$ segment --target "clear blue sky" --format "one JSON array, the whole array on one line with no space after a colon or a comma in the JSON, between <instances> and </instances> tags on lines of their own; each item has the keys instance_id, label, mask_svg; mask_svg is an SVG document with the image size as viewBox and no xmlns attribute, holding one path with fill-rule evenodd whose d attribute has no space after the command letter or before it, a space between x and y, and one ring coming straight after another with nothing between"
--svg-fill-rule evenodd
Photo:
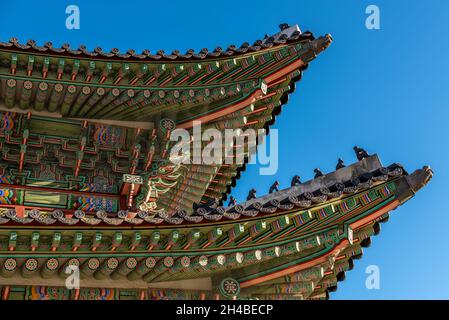
<instances>
[{"instance_id":1,"label":"clear blue sky","mask_svg":"<svg viewBox=\"0 0 449 320\"><path fill-rule=\"evenodd\" d=\"M279 129L280 168L276 177L258 175L258 166L249 166L232 193L241 201L251 187L256 187L260 194L264 193L276 178L285 188L294 174L299 174L305 179L311 178L313 169L319 167L326 172L333 170L338 157L344 158L347 163L355 162L351 147L356 144L379 154L385 164L400 162L410 172L428 163L435 171L434 180L413 199L392 214L389 222L383 225L380 236L374 237L372 247L365 250L364 259L355 261L355 269L347 273L347 278L330 297L334 299L370 299L449 298L449 215L447 202L449 117L449 67L447 34L449 30L449 0L418 1L398 0L307 1L291 0L263 1L204 1L194 5L192 1L12 1L0 0L0 40L5 41L15 36L21 40L34 39L40 43L51 41L56 45L68 42L76 46L83 44L92 49L100 45L104 50L116 47L123 49L178 50L209 48L254 41L268 33L277 33L279 23L299 24L302 29L312 31L317 36L331 32L335 43L312 64L273 127ZM81 12L81 29L69 31L65 27L65 7L70 4L79 5ZM381 13L381 30L366 30L365 25L365 7L370 4L378 5ZM365 268L372 264L380 266L381 290L365 289Z\"/></svg>"}]
</instances>

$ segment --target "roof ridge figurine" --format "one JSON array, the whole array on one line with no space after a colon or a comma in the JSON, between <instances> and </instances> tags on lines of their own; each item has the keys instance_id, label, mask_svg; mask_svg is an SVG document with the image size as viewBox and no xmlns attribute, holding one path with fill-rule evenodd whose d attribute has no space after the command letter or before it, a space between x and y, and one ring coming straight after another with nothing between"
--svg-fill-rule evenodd
<instances>
[{"instance_id":1,"label":"roof ridge figurine","mask_svg":"<svg viewBox=\"0 0 449 320\"><path fill-rule=\"evenodd\" d=\"M344 161L340 158L339 158L336 166L336 170L340 169L345 167Z\"/></svg>"},{"instance_id":2,"label":"roof ridge figurine","mask_svg":"<svg viewBox=\"0 0 449 320\"><path fill-rule=\"evenodd\" d=\"M291 186L296 186L301 184L300 176L299 175L295 175L295 177L294 175L291 181Z\"/></svg>"},{"instance_id":3,"label":"roof ridge figurine","mask_svg":"<svg viewBox=\"0 0 449 320\"><path fill-rule=\"evenodd\" d=\"M323 172L318 168L315 168L314 171L315 175L314 177L315 179L319 177L324 176Z\"/></svg>"},{"instance_id":4,"label":"roof ridge figurine","mask_svg":"<svg viewBox=\"0 0 449 320\"><path fill-rule=\"evenodd\" d=\"M252 188L248 193L247 200L248 201L252 199L255 199L256 197L256 189Z\"/></svg>"},{"instance_id":5,"label":"roof ridge figurine","mask_svg":"<svg viewBox=\"0 0 449 320\"><path fill-rule=\"evenodd\" d=\"M357 159L360 161L364 159L365 158L369 157L369 155L366 150L357 146L353 146L355 147L353 148L356 154Z\"/></svg>"},{"instance_id":6,"label":"roof ridge figurine","mask_svg":"<svg viewBox=\"0 0 449 320\"><path fill-rule=\"evenodd\" d=\"M269 190L269 194L271 194L271 193L279 191L279 182L277 180L270 186Z\"/></svg>"}]
</instances>

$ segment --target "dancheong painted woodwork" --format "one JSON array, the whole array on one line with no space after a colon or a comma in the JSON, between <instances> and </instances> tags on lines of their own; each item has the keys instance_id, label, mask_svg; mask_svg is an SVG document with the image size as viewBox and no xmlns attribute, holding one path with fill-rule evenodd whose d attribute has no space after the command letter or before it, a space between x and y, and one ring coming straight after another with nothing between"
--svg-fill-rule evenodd
<instances>
[{"instance_id":1,"label":"dancheong painted woodwork","mask_svg":"<svg viewBox=\"0 0 449 320\"><path fill-rule=\"evenodd\" d=\"M209 50L166 53L103 51L100 47L90 52L83 46L77 49L66 45L56 49L50 42L40 46L33 41L22 44L16 38L0 45L0 290L2 299L35 300L198 299L326 299L358 259L394 209L408 200L432 178L432 171L426 166L410 174L399 164L384 166L376 155L363 154L356 163L346 166L341 163L336 171L239 204L222 205L246 164L205 165L172 163L168 156L174 144L168 137L175 128L191 130L195 120L202 122L202 129L269 129L311 61L331 44L331 35L316 38L309 32L302 32L298 27L282 24L280 32L249 44ZM79 289L66 287L68 266L78 267L81 280Z\"/></svg>"}]
</instances>

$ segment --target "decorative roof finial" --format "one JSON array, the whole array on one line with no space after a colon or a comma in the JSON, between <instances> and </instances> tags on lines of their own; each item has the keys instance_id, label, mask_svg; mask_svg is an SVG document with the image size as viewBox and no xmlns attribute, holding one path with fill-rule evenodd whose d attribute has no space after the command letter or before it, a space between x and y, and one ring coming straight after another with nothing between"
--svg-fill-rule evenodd
<instances>
[{"instance_id":1,"label":"decorative roof finial","mask_svg":"<svg viewBox=\"0 0 449 320\"><path fill-rule=\"evenodd\" d=\"M338 162L336 166L336 170L343 168L347 165L344 164L344 161L340 158L339 157Z\"/></svg>"},{"instance_id":2,"label":"decorative roof finial","mask_svg":"<svg viewBox=\"0 0 449 320\"><path fill-rule=\"evenodd\" d=\"M314 178L317 178L324 175L322 171L318 168L317 168L315 169L314 170L315 175Z\"/></svg>"},{"instance_id":3,"label":"decorative roof finial","mask_svg":"<svg viewBox=\"0 0 449 320\"><path fill-rule=\"evenodd\" d=\"M292 179L291 182L291 186L293 186L291 187L296 186L301 184L300 177L299 175L295 175Z\"/></svg>"},{"instance_id":4,"label":"decorative roof finial","mask_svg":"<svg viewBox=\"0 0 449 320\"><path fill-rule=\"evenodd\" d=\"M282 31L290 27L290 25L286 23L283 23L279 25L280 30Z\"/></svg>"},{"instance_id":5,"label":"decorative roof finial","mask_svg":"<svg viewBox=\"0 0 449 320\"><path fill-rule=\"evenodd\" d=\"M274 192L275 190L276 192L279 191L279 183L280 182L276 181L271 186L269 190L269 192L270 194Z\"/></svg>"},{"instance_id":6,"label":"decorative roof finial","mask_svg":"<svg viewBox=\"0 0 449 320\"><path fill-rule=\"evenodd\" d=\"M366 150L357 146L353 146L355 147L353 148L356 154L358 161L360 161L364 159L365 158L369 157L369 155Z\"/></svg>"},{"instance_id":7,"label":"decorative roof finial","mask_svg":"<svg viewBox=\"0 0 449 320\"><path fill-rule=\"evenodd\" d=\"M248 201L252 199L256 198L256 188L255 190L254 188L249 191L249 192L246 200Z\"/></svg>"}]
</instances>

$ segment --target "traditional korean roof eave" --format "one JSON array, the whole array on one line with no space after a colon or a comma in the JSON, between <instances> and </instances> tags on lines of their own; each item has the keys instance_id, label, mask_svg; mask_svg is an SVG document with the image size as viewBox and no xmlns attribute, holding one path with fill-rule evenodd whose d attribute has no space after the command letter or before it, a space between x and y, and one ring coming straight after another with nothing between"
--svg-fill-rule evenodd
<instances>
[{"instance_id":1,"label":"traditional korean roof eave","mask_svg":"<svg viewBox=\"0 0 449 320\"><path fill-rule=\"evenodd\" d=\"M256 240L262 236L263 241L248 241L236 234L238 241L230 246L217 245L208 235L209 242L200 246L177 248L173 232L183 232L184 227L193 232L205 226L200 223L181 224L175 228L168 226L171 231L169 238L165 238L162 247L131 251L116 250L127 231L119 225L105 229L101 223L84 231L91 234L93 227L97 234L110 230L113 234L111 251L82 250L42 252L41 248L31 252L23 251L24 233L29 232L22 226L18 228L6 221L1 220L10 232L9 239L10 249L0 255L8 269L1 271L1 276L11 276L10 268L22 262L22 276L27 277L35 271L26 269L40 261L41 274L48 276L54 273L54 269L48 270L57 260L61 266L74 260L83 265L84 271L95 276L88 281L91 286L104 286L104 282L94 282L109 277L116 279L143 279L156 287L158 282L175 281L210 276L214 282L231 277L235 278L242 290L242 297L300 298L311 299L329 297L328 293L336 290L338 281L344 280L346 271L353 269L353 260L362 256L362 248L370 245L370 237L378 234L380 230L379 223L387 221L389 213L411 197L431 179L433 173L427 166L408 175L396 163L384 169L377 156L372 156L333 173L297 186L298 192L314 194L315 187L328 196L332 188L329 184L351 178L349 186L357 199L351 196L344 198L335 205L327 199L323 205L316 203L306 211L292 207L286 208L277 215L271 209L268 214L255 215L251 213L247 220L251 240ZM260 211L268 204L274 204L279 209L284 198L294 188L290 188L262 198ZM44 227L32 226L31 246L39 246L39 230L47 234L59 230L53 225ZM104 267L95 271L86 270L86 265L92 261ZM273 232L277 242L270 242L264 231ZM295 224L286 224L285 215L291 215ZM270 224L270 229L259 229L263 220ZM30 217L18 219L42 219L37 213L33 212ZM73 246L81 246L81 238L74 237ZM103 214L95 218L104 222L110 220ZM132 228L133 234L145 231L137 226ZM282 220L271 220L267 218L273 213ZM71 226L64 226L64 234L70 233ZM18 234L22 234L21 244L16 243ZM369 179L378 177L380 181L368 183ZM75 230L79 233L85 229L77 225ZM144 267L138 271L133 271L137 264ZM215 240L223 239L224 234L219 233ZM316 276L315 268L322 268L320 274ZM208 220L210 225L216 225L215 219ZM313 217L313 223L302 221ZM39 281L33 279L32 284L41 285ZM254 202L244 204L254 208ZM220 226L225 227L225 222L219 221ZM16 244L23 248L15 251ZM286 238L284 230L291 232ZM209 213L200 212L205 218Z\"/></svg>"},{"instance_id":2,"label":"traditional korean roof eave","mask_svg":"<svg viewBox=\"0 0 449 320\"><path fill-rule=\"evenodd\" d=\"M312 207L316 207L333 199L338 199L342 196L357 193L370 187L378 181L384 181L388 177L399 177L405 174L407 184L401 192L401 202L405 202L429 181L433 173L428 166L409 175L399 164L393 164L388 167L383 167L377 155L373 155L349 166L326 175L283 190L252 199L231 207L210 206L206 205L198 206L191 216L182 210L173 216L165 214L150 216L144 212L140 212L135 216L123 210L113 215L100 210L95 216L82 212L74 212L74 216L68 220L60 215L64 215L64 210L55 210L53 214L42 217L36 209L26 222L32 226L42 224L63 225L66 220L68 227L77 219L87 218L86 223L92 218L97 226L118 225L122 226L129 225L144 226L162 228L172 225L183 226L194 226L222 224L227 220L233 223L281 215L290 211L294 208L305 210ZM20 219L15 222L14 210L11 206L2 219L8 217L13 220L2 220L3 224L16 224L24 221ZM363 181L363 178L369 176L368 180ZM71 219L76 219L71 223L67 222ZM8 207L2 204L3 208Z\"/></svg>"},{"instance_id":3,"label":"traditional korean roof eave","mask_svg":"<svg viewBox=\"0 0 449 320\"><path fill-rule=\"evenodd\" d=\"M297 26L282 25L280 33L256 42L260 49L243 45L232 57L216 53L209 53L196 62L195 57L167 60L165 64L159 66L159 60L163 62L163 55L156 60L145 59L127 62L125 55L108 55L110 62L101 61L102 54L89 52L83 47L77 53L66 46L60 50L55 50L50 44L40 47L32 40L26 46L13 40L0 46L0 60L2 71L0 75L1 86L9 89L0 94L0 111L21 113L27 118L31 113L33 118L40 117L77 122L81 125L99 123L106 126L117 126L117 130L127 127L134 121L160 122L167 119L178 128L191 128L194 120L202 120L202 125L220 129L268 129L280 109L279 104L285 104L302 72L313 59L330 45L332 38L328 35L316 39L309 33L302 34ZM214 173L209 174L210 183L202 184L205 188L192 188L188 191L181 189L187 181L196 179L194 173L186 172L187 177L157 199L170 215L180 208L190 211L193 204L226 197L231 187L236 184L234 176L240 176L241 169L240 165L233 165L231 173L225 174L226 182L217 184ZM135 175L146 174L141 163L151 151L144 147L134 161L137 165L128 165L130 171ZM80 161L75 167L75 176L84 172L88 177L93 162ZM169 152L167 143L165 148L160 148L151 159L154 163ZM156 124L141 128L135 123L136 132L160 130ZM126 146L119 146L121 152L130 152ZM114 174L127 167L114 168ZM14 161L13 150L8 161ZM218 165L218 175L224 170ZM254 110L243 116L247 109ZM120 57L116 62L115 56Z\"/></svg>"},{"instance_id":4,"label":"traditional korean roof eave","mask_svg":"<svg viewBox=\"0 0 449 320\"><path fill-rule=\"evenodd\" d=\"M313 34L308 31L301 33L297 25L292 26L282 25L282 30L278 33L271 36L267 36L261 40L256 40L251 46L247 41L240 46L230 45L225 49L218 47L211 51L205 48L197 52L190 48L184 55L179 50L175 50L170 54L166 54L164 50L158 50L156 54L152 54L148 49L139 54L135 50L130 49L125 52L120 52L119 49L114 48L109 52L105 52L102 48L97 47L90 52L85 45L80 45L79 48L71 48L70 44L65 43L59 48L54 47L52 42L47 42L40 46L33 40L29 40L25 43L20 43L17 38L12 38L7 42L0 42L0 49L20 53L24 52L26 53L41 54L81 59L113 60L120 61L144 61L159 62L190 61L217 60L243 56L249 54L306 40L314 40Z\"/></svg>"},{"instance_id":5,"label":"traditional korean roof eave","mask_svg":"<svg viewBox=\"0 0 449 320\"><path fill-rule=\"evenodd\" d=\"M245 83L249 79L263 79L267 85L278 78L280 72L285 75L292 71L303 67L329 46L332 39L329 35L316 39L307 36L299 46L301 53L295 46L281 52L271 50L267 57L259 54L260 61L256 60L252 54L247 60L240 58L242 65L231 59L233 62L225 66L214 67L221 72L209 80L208 75L216 75L214 70L204 70L199 63L185 65L178 63L167 70L139 70L126 64L125 70L117 70L118 66L108 65L108 69L102 64L95 64L95 58L90 57L90 62L85 65L74 64L71 71L63 69L65 64L63 59L57 60L47 59L37 62L32 55L20 57L7 52L0 47L0 53L5 53L2 57L6 75L1 75L8 78L8 84L14 92L17 85L21 86L24 80L25 92L34 91L38 85L42 95L55 83L67 85L71 85L70 94L76 93L77 87L83 86L82 95L87 96L79 99L85 99L91 95L93 101L100 101L108 93L108 89L113 88L117 91L112 93L117 97L121 92L116 90L128 90L129 98L124 94L124 98L142 99L142 91L146 99L147 97L159 94L163 94L173 100L170 104L174 105L184 103L183 109L186 109L186 102L179 97L187 88L194 89L200 85L200 87L216 86L220 89L229 82ZM72 118L99 118L98 111L91 114L89 109L75 110L65 110L61 110L62 116ZM152 79L158 75L168 80L150 85L151 81L142 80L150 75L153 71ZM182 74L184 81L194 75L204 75L191 83L176 80ZM207 81L203 84L197 82L205 77ZM183 127L182 118L178 122L178 127ZM174 90L175 98L168 94ZM273 59L272 53L278 54L277 58ZM104 114L99 117L112 118ZM56 111L55 106L48 111ZM227 74L231 71L239 71L236 73ZM113 76L112 82L106 80ZM35 111L41 111L40 105ZM297 61L289 61L293 57ZM231 87L225 90L235 90ZM246 92L251 89L241 89ZM93 92L98 88L99 93ZM143 67L146 64L137 64ZM32 100L30 108L34 105ZM21 106L22 110L28 108ZM168 90L165 95L163 90ZM8 103L8 108L13 108ZM284 64L288 59L288 65ZM257 93L257 87L253 93ZM281 70L276 69L282 66ZM95 97L96 93L100 97ZM194 104L199 104L197 100ZM59 61L59 65L55 62Z\"/></svg>"},{"instance_id":6,"label":"traditional korean roof eave","mask_svg":"<svg viewBox=\"0 0 449 320\"><path fill-rule=\"evenodd\" d=\"M323 255L314 263L308 260L302 264L293 264L290 269L286 269L275 272L271 274L264 272L261 277L250 278L243 276L238 280L242 289L248 288L242 292L253 296L253 292L265 287L269 290L278 287L265 285L266 281L271 284L275 279L285 279L280 277L296 272L309 269L324 262L333 256L342 268L333 266L326 274L331 275L333 274L336 280L334 284L328 287L328 284L323 283L325 277L320 281L312 283L312 289L306 294L305 298L314 299L317 297L329 299L329 292L333 292L337 290L337 282L345 281L345 272L352 270L354 266L353 259L360 259L364 251L354 251L350 255L342 253L351 251L351 247L358 246L364 248L371 246L371 237L380 234L380 223L384 223L388 221L389 216L388 212L395 209L409 199L420 189L427 184L432 177L433 173L429 167L425 166L421 170L417 170L411 174L404 177L397 186L395 202L388 205L373 214L369 217L355 221L350 226L355 230L364 230L371 229L373 233L362 235L354 236L353 240L348 239L344 239L331 248L333 249ZM282 288L287 291L280 292L272 299L285 299L295 292L295 283L287 283ZM266 292L258 296L263 296Z\"/></svg>"}]
</instances>

